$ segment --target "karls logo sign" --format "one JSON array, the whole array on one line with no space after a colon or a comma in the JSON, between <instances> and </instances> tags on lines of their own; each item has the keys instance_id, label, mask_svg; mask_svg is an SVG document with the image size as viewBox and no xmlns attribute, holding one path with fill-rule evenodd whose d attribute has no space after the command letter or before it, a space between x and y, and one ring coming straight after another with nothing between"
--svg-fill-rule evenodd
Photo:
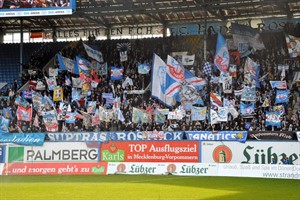
<instances>
[{"instance_id":1,"label":"karls logo sign","mask_svg":"<svg viewBox=\"0 0 300 200\"><path fill-rule=\"evenodd\" d=\"M199 162L199 142L190 141L192 142L185 141L187 142L180 141L180 142L175 141L163 142L140 142L136 141L128 142L130 141L122 142L113 142L103 143L101 149L101 161L112 162Z\"/></svg>"}]
</instances>

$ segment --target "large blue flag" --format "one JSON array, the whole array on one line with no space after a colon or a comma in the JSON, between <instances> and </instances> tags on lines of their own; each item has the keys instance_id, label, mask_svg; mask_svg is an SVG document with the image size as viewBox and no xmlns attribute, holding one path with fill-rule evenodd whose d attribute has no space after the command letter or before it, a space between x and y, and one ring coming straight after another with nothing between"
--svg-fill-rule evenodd
<instances>
[{"instance_id":1,"label":"large blue flag","mask_svg":"<svg viewBox=\"0 0 300 200\"><path fill-rule=\"evenodd\" d=\"M214 59L214 63L217 68L222 72L226 72L228 69L230 59L229 57L229 53L227 47L226 42L222 34L219 31L218 35L216 49L216 54Z\"/></svg>"}]
</instances>

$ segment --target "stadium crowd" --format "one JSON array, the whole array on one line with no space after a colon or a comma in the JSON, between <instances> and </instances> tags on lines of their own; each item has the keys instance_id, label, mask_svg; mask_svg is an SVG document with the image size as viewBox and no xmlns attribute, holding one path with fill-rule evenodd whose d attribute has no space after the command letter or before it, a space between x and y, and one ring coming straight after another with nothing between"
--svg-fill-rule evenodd
<instances>
[{"instance_id":1,"label":"stadium crowd","mask_svg":"<svg viewBox=\"0 0 300 200\"><path fill-rule=\"evenodd\" d=\"M212 67L212 74L205 74L203 70L204 61L200 62L201 58L200 52L196 52L196 58L193 66L186 66L195 76L203 78L209 83L202 88L199 93L203 101L203 105L194 105L199 107L211 105L209 92L214 92L220 94L222 100L227 99L239 113L238 117L234 118L231 114L228 114L228 121L211 125L209 117L204 120L191 120L191 110L185 110L181 120L166 118L159 122L155 120L155 113L157 109L168 109L172 111L182 107L179 101L173 107L167 107L159 101L151 96L150 86L151 82L151 71L147 74L140 74L137 67L138 63L146 63L152 66L153 52L165 59L173 51L180 51L179 46L176 50L176 38L167 38L135 40L124 40L90 41L86 44L93 46L99 46L109 70L110 66L123 66L123 78L119 80L111 80L111 75L100 73L93 74L89 84L96 79L98 83L96 87L89 86L87 93L81 96L79 100L74 100L72 96L74 89L81 92L82 89L72 87L73 78L78 78L79 76L66 70L59 70L56 78L57 86L61 86L63 90L63 101L57 101L53 101L53 90L49 90L45 77L50 77L47 70L43 70L39 62L41 55L34 55L27 67L22 74L22 85L18 85L17 80L0 98L0 109L4 118L9 119L8 132L47 132L46 123L43 119L43 114L34 106L30 121L18 120L17 114L18 106L15 99L22 98L21 87L29 81L29 91L34 90L42 96L52 100L49 106L44 105L42 112L55 109L56 113L62 112L61 102L67 104L68 112L77 113L74 123L66 123L65 119L58 121L58 132L95 131L151 131L155 130L169 131L232 130L267 131L267 130L292 131L300 130L300 123L299 86L292 84L293 77L292 70L283 73L277 69L278 64L283 64L284 59L289 58L285 50L269 48L253 52L249 57L260 65L259 81L256 85L255 109L253 113L247 117L240 114L240 110L241 96L236 95L233 91L242 89L245 84L244 75L244 69L246 58L241 58L236 70L236 74L232 81L232 93L224 93L222 85L216 78L220 76L219 70L213 67L214 49L207 51L207 60ZM271 87L269 81L287 81L289 92L288 102L282 103L283 109L280 126L266 126L266 111L272 111L275 105L276 89ZM59 53L64 57L74 59L79 55L83 58L90 60L81 41L70 44ZM99 114L99 106L106 110L113 110L117 102L122 114L122 119L115 114L108 120L101 120L96 124L92 122L92 116ZM133 108L150 111L152 117L150 122L143 123L132 121ZM113 93L113 98L119 97L121 99L110 104L103 94ZM95 101L98 112L88 112L88 101ZM120 62L119 51L127 51L128 61ZM289 68L295 70L300 68L300 63L292 60L289 64ZM39 80L44 84L46 90L36 90L36 84ZM56 65L52 68L61 69L60 65L56 58ZM150 48L146 48L149 43L155 44ZM31 72L38 67L42 70ZM70 86L66 79L72 81ZM27 104L33 101L26 99ZM232 63L237 61L231 58ZM266 105L265 99L269 100ZM44 56L43 52L38 52ZM254 83L245 83L250 85Z\"/></svg>"}]
</instances>

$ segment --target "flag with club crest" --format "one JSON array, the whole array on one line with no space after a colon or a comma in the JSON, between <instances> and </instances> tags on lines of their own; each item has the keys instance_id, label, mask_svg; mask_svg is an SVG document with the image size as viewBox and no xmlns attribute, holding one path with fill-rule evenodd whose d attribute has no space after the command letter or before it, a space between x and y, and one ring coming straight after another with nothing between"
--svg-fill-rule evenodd
<instances>
[{"instance_id":1,"label":"flag with club crest","mask_svg":"<svg viewBox=\"0 0 300 200\"><path fill-rule=\"evenodd\" d=\"M17 113L17 119L20 121L25 121L30 122L32 119L32 107L26 108L27 107L18 106Z\"/></svg>"},{"instance_id":2,"label":"flag with club crest","mask_svg":"<svg viewBox=\"0 0 300 200\"><path fill-rule=\"evenodd\" d=\"M266 111L266 118L265 125L268 126L275 126L279 127L281 126L281 122L280 113L279 111L274 111L276 112L272 111L273 112Z\"/></svg>"},{"instance_id":3,"label":"flag with club crest","mask_svg":"<svg viewBox=\"0 0 300 200\"><path fill-rule=\"evenodd\" d=\"M49 75L50 77L54 77L58 76L58 68L49 68Z\"/></svg>"},{"instance_id":4,"label":"flag with club crest","mask_svg":"<svg viewBox=\"0 0 300 200\"><path fill-rule=\"evenodd\" d=\"M110 72L111 78L111 80L122 80L123 78L123 74L124 72L123 67L111 66Z\"/></svg>"},{"instance_id":5,"label":"flag with club crest","mask_svg":"<svg viewBox=\"0 0 300 200\"><path fill-rule=\"evenodd\" d=\"M229 60L229 53L228 51L226 42L222 34L220 32L218 33L216 49L216 54L214 59L214 63L217 68L222 72L226 72L228 70L230 58Z\"/></svg>"},{"instance_id":6,"label":"flag with club crest","mask_svg":"<svg viewBox=\"0 0 300 200\"><path fill-rule=\"evenodd\" d=\"M121 51L120 54L120 62L124 62L128 60L128 58L127 51Z\"/></svg>"},{"instance_id":7,"label":"flag with club crest","mask_svg":"<svg viewBox=\"0 0 300 200\"><path fill-rule=\"evenodd\" d=\"M275 104L283 103L287 103L289 100L289 90L278 90L276 91Z\"/></svg>"},{"instance_id":8,"label":"flag with club crest","mask_svg":"<svg viewBox=\"0 0 300 200\"><path fill-rule=\"evenodd\" d=\"M49 78L45 77L48 87L48 89L52 91L53 90L55 90L53 89L57 87L56 77L55 79L55 77L51 77Z\"/></svg>"},{"instance_id":9,"label":"flag with club crest","mask_svg":"<svg viewBox=\"0 0 300 200\"><path fill-rule=\"evenodd\" d=\"M169 107L170 107L176 104L175 98L166 95L166 91L167 85L170 86L171 84L169 83L167 84L167 77L170 77L167 72L168 71L168 67L167 65L158 55L154 54L153 59L152 71L151 76L151 95L155 98L156 98L161 102ZM178 88L174 88L175 91ZM173 79L174 81L172 82L177 82Z\"/></svg>"},{"instance_id":10,"label":"flag with club crest","mask_svg":"<svg viewBox=\"0 0 300 200\"><path fill-rule=\"evenodd\" d=\"M287 85L286 81L270 81L270 84L272 88L283 89L287 89Z\"/></svg>"},{"instance_id":11,"label":"flag with club crest","mask_svg":"<svg viewBox=\"0 0 300 200\"><path fill-rule=\"evenodd\" d=\"M43 121L45 125L47 131L50 132L57 132L58 130L58 124L56 114L57 113L53 110L49 111L47 111L42 113L43 119Z\"/></svg>"},{"instance_id":12,"label":"flag with club crest","mask_svg":"<svg viewBox=\"0 0 300 200\"><path fill-rule=\"evenodd\" d=\"M249 115L254 114L255 105L254 102L252 102L248 104L241 102L240 105L240 113L243 115Z\"/></svg>"}]
</instances>

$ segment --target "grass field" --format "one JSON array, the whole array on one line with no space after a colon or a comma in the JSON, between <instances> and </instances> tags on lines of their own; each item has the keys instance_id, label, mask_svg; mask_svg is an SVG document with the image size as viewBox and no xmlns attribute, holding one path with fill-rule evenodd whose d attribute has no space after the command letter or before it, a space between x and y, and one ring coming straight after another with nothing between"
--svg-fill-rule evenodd
<instances>
[{"instance_id":1,"label":"grass field","mask_svg":"<svg viewBox=\"0 0 300 200\"><path fill-rule=\"evenodd\" d=\"M286 199L291 200L296 199L300 199L300 180L243 178L221 177L201 177L175 176L171 175L167 176L141 175L109 175L107 176L0 176L0 200L72 200L103 200L107 199L111 200L118 199L126 200L145 199L157 199L166 200L170 199L183 200L206 199L210 200L219 199L247 199L252 200L267 199Z\"/></svg>"}]
</instances>

